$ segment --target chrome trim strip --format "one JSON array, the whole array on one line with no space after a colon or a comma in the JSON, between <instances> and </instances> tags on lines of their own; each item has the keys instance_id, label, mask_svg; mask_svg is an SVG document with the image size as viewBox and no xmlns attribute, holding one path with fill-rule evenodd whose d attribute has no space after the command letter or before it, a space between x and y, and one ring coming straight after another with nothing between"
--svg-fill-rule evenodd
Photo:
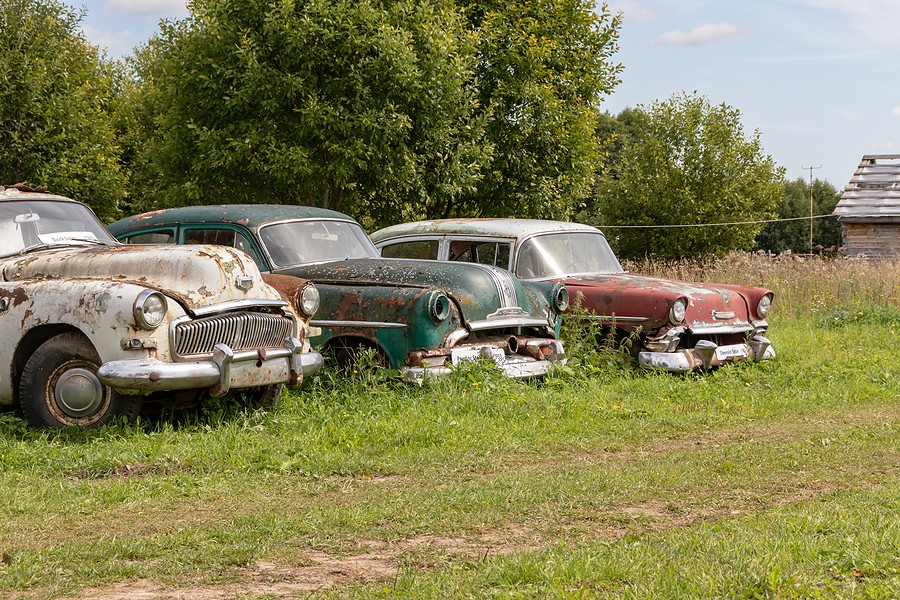
<instances>
[{"instance_id":1,"label":"chrome trim strip","mask_svg":"<svg viewBox=\"0 0 900 600\"><path fill-rule=\"evenodd\" d=\"M469 331L465 329L458 329L449 334L446 338L442 347L449 348L454 346L461 341L467 338L469 334Z\"/></svg>"},{"instance_id":2,"label":"chrome trim strip","mask_svg":"<svg viewBox=\"0 0 900 600\"><path fill-rule=\"evenodd\" d=\"M611 315L611 316L595 314L587 317L588 320L596 321L623 322L631 322L640 323L648 320L648 317L628 317Z\"/></svg>"},{"instance_id":3,"label":"chrome trim strip","mask_svg":"<svg viewBox=\"0 0 900 600\"><path fill-rule=\"evenodd\" d=\"M361 321L341 320L311 320L310 323L313 326L338 327L357 327L380 328L405 328L408 326L402 323L380 322Z\"/></svg>"},{"instance_id":4,"label":"chrome trim strip","mask_svg":"<svg viewBox=\"0 0 900 600\"><path fill-rule=\"evenodd\" d=\"M728 334L745 333L754 329L753 327L748 324L744 325L724 326L714 326L688 327L688 331L693 334L698 335Z\"/></svg>"},{"instance_id":5,"label":"chrome trim strip","mask_svg":"<svg viewBox=\"0 0 900 600\"><path fill-rule=\"evenodd\" d=\"M499 329L511 327L542 327L549 328L550 324L546 319L536 318L515 318L485 320L468 322L468 326L471 330L476 331L492 329Z\"/></svg>"},{"instance_id":6,"label":"chrome trim strip","mask_svg":"<svg viewBox=\"0 0 900 600\"><path fill-rule=\"evenodd\" d=\"M191 312L196 316L206 316L213 314L236 310L260 307L287 307L289 303L283 300L264 299L259 298L255 299L248 299L229 302L197 308Z\"/></svg>"}]
</instances>

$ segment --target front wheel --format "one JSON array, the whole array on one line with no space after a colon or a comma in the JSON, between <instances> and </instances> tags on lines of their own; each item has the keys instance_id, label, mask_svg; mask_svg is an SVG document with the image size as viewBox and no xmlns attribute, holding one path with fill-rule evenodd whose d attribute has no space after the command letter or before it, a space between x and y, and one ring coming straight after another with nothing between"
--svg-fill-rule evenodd
<instances>
[{"instance_id":1,"label":"front wheel","mask_svg":"<svg viewBox=\"0 0 900 600\"><path fill-rule=\"evenodd\" d=\"M84 428L91 428L107 424L117 417L132 419L137 416L143 399L139 396L124 396L101 382L96 375L101 359L88 339L76 333L64 333L51 338L38 347L25 364L19 384L19 402L26 420L34 426L54 428L62 428L74 425Z\"/></svg>"},{"instance_id":2,"label":"front wheel","mask_svg":"<svg viewBox=\"0 0 900 600\"><path fill-rule=\"evenodd\" d=\"M283 384L272 384L257 389L251 392L250 397L252 406L262 408L268 408L273 407L279 403L284 388Z\"/></svg>"}]
</instances>

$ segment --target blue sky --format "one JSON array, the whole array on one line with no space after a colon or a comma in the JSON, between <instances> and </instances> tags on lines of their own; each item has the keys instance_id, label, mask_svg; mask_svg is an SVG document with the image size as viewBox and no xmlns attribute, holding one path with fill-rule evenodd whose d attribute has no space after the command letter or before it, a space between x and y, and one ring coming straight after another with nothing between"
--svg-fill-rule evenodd
<instances>
[{"instance_id":1,"label":"blue sky","mask_svg":"<svg viewBox=\"0 0 900 600\"><path fill-rule=\"evenodd\" d=\"M840 190L849 181L863 153L900 153L900 0L609 0L610 9L623 14L620 49L615 58L625 66L621 83L605 102L604 107L615 114L623 108L665 99L681 91L698 92L716 103L725 103L741 111L745 132L759 131L764 148L792 179L809 176L809 166L815 178L826 179ZM90 0L70 3L87 9L82 25L87 38L117 58L125 55L156 31L160 19L186 17L184 0Z\"/></svg>"}]
</instances>

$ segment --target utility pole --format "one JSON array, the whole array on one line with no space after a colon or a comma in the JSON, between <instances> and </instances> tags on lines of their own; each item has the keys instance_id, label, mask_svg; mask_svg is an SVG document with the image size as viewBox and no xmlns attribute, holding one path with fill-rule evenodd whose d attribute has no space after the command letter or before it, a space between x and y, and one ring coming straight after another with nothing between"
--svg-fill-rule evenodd
<instances>
[{"instance_id":1,"label":"utility pole","mask_svg":"<svg viewBox=\"0 0 900 600\"><path fill-rule=\"evenodd\" d=\"M803 166L800 168L809 170L809 202L810 212L809 235L809 252L811 256L813 253L813 175L812 173L813 169L818 169L823 168L821 164L817 166Z\"/></svg>"}]
</instances>

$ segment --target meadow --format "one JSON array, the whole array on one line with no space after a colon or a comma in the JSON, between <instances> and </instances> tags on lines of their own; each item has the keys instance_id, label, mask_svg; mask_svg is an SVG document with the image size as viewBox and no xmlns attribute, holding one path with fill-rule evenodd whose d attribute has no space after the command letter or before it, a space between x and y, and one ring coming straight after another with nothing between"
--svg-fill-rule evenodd
<instances>
[{"instance_id":1,"label":"meadow","mask_svg":"<svg viewBox=\"0 0 900 600\"><path fill-rule=\"evenodd\" d=\"M13 413L0 415L0 596L7 598L454 598L900 598L900 267L897 263L737 254L711 262L629 264L629 269L683 279L767 285L777 293L769 330L778 359L685 376L633 370L613 351L572 339L569 366L538 382L509 381L483 364L468 365L449 377L421 386L402 384L361 363L349 377L325 369L270 410L247 411L236 400L93 431L48 432L30 429Z\"/></svg>"}]
</instances>

